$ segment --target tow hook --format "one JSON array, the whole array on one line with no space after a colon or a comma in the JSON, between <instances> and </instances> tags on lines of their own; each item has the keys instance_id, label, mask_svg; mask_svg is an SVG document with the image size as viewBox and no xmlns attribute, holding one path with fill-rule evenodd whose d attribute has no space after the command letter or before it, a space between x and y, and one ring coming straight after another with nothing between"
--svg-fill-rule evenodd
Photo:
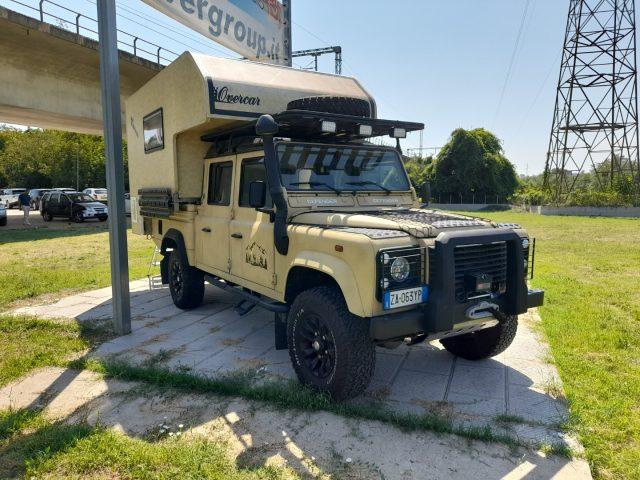
<instances>
[{"instance_id":1,"label":"tow hook","mask_svg":"<svg viewBox=\"0 0 640 480\"><path fill-rule=\"evenodd\" d=\"M499 311L499 306L495 304L487 302L482 302L469 308L466 312L466 317L471 320L478 320L492 316L499 320L501 319L502 315Z\"/></svg>"}]
</instances>

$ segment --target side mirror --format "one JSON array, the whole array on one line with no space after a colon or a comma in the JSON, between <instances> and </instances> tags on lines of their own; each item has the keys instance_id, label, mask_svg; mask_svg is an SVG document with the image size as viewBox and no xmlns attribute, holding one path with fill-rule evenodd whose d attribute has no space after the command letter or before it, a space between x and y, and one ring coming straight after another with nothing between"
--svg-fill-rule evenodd
<instances>
[{"instance_id":1,"label":"side mirror","mask_svg":"<svg viewBox=\"0 0 640 480\"><path fill-rule=\"evenodd\" d=\"M429 181L427 181L421 186L420 191L420 195L423 202L427 205L429 204L431 196L431 186Z\"/></svg>"},{"instance_id":2,"label":"side mirror","mask_svg":"<svg viewBox=\"0 0 640 480\"><path fill-rule=\"evenodd\" d=\"M264 208L266 203L266 186L265 182L261 181L255 181L250 184L249 195L249 203L252 208L259 209Z\"/></svg>"}]
</instances>

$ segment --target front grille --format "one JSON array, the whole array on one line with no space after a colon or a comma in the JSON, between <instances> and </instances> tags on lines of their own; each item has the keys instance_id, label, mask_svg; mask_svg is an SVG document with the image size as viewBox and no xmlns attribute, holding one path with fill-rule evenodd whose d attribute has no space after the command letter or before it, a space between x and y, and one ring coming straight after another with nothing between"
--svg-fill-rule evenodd
<instances>
[{"instance_id":1,"label":"front grille","mask_svg":"<svg viewBox=\"0 0 640 480\"><path fill-rule=\"evenodd\" d=\"M492 292L497 293L501 293L506 288L507 274L507 247L506 242L498 242L496 243L457 246L454 251L455 275L455 294L457 302L464 302L468 300L469 296L477 292L468 292L465 286L465 280L469 275L478 274L486 274L492 276Z\"/></svg>"}]
</instances>

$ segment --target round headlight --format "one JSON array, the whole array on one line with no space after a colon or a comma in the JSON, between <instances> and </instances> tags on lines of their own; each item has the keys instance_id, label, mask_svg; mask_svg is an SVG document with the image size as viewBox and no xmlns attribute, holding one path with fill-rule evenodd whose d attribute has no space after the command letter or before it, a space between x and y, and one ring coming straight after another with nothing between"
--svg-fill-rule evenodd
<instances>
[{"instance_id":1,"label":"round headlight","mask_svg":"<svg viewBox=\"0 0 640 480\"><path fill-rule=\"evenodd\" d=\"M406 258L402 257L398 257L393 260L390 269L390 274L393 280L397 282L404 282L409 277L410 273L410 265Z\"/></svg>"},{"instance_id":2,"label":"round headlight","mask_svg":"<svg viewBox=\"0 0 640 480\"><path fill-rule=\"evenodd\" d=\"M530 242L528 238L524 238L522 241L522 247L525 249L529 248Z\"/></svg>"}]
</instances>

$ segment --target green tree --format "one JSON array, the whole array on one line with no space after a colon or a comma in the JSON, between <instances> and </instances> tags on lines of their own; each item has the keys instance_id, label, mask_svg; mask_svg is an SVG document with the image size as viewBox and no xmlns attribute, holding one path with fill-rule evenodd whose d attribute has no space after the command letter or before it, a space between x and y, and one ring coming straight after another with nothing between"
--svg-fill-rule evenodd
<instances>
[{"instance_id":1,"label":"green tree","mask_svg":"<svg viewBox=\"0 0 640 480\"><path fill-rule=\"evenodd\" d=\"M519 183L513 164L506 158L500 141L495 135L484 129L480 128L472 130L458 129L451 133L451 137L431 164L429 177L432 184L433 191L443 195L452 194L498 196L502 198L511 197L517 190Z\"/></svg>"}]
</instances>

